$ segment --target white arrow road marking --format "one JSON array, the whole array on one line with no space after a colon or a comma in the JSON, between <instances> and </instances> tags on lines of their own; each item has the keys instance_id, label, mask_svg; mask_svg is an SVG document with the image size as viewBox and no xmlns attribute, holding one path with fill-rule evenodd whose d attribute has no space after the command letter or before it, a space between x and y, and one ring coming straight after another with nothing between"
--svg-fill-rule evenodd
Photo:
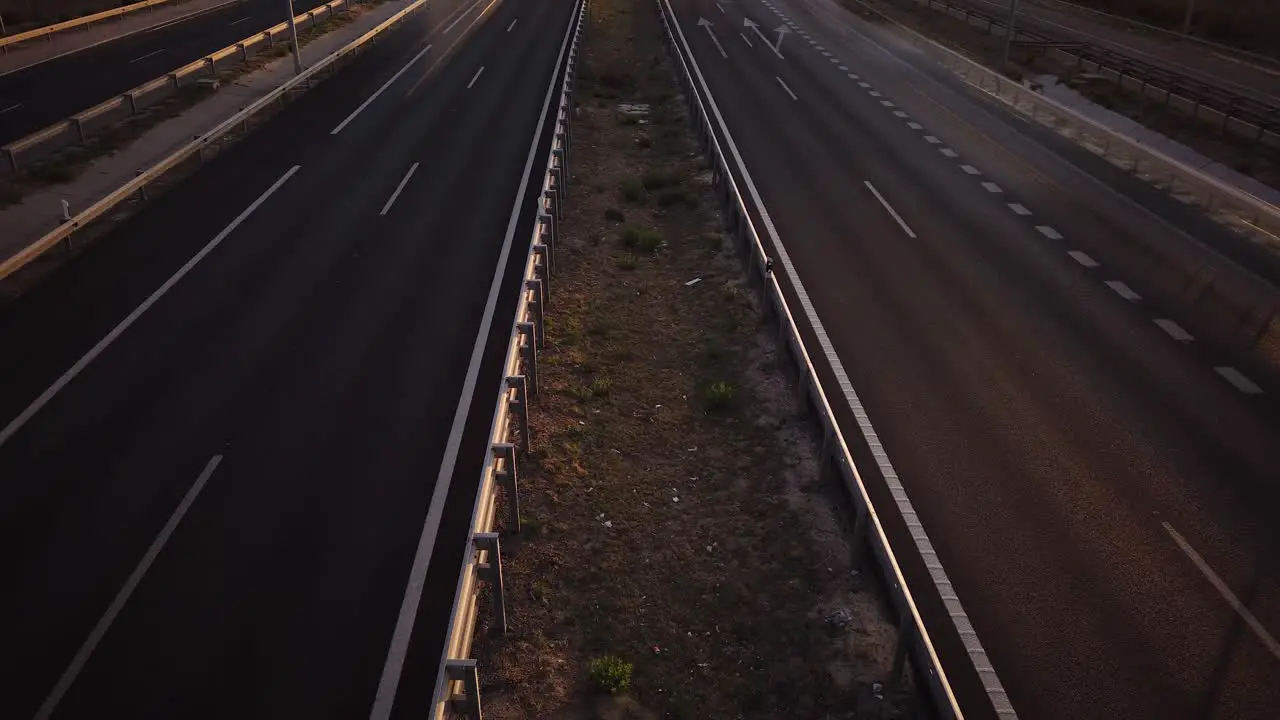
<instances>
[{"instance_id":1,"label":"white arrow road marking","mask_svg":"<svg viewBox=\"0 0 1280 720\"><path fill-rule=\"evenodd\" d=\"M711 39L724 59L727 59L727 54L712 31L712 23L707 19L700 17L696 24L703 27L706 29L708 35Z\"/></svg>"},{"instance_id":2,"label":"white arrow road marking","mask_svg":"<svg viewBox=\"0 0 1280 720\"><path fill-rule=\"evenodd\" d=\"M776 48L760 30L759 24L749 18L744 18L744 27L748 28L753 31L770 50L775 53L779 59L784 59L778 48Z\"/></svg>"}]
</instances>

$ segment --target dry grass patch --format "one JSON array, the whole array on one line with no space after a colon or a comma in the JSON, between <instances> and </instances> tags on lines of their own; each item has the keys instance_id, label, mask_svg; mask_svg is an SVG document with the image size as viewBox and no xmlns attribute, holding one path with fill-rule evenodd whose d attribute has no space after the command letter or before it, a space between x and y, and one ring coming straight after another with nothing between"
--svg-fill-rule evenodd
<instances>
[{"instance_id":1,"label":"dry grass patch","mask_svg":"<svg viewBox=\"0 0 1280 720\"><path fill-rule=\"evenodd\" d=\"M871 718L911 716L921 704L910 679L883 697L895 634L874 579L853 572L844 499L831 481L820 481L813 427L799 412L769 327L764 325L718 218L705 164L694 147L665 51L654 6L649 0L591 0L574 128L573 183L563 223L540 375L541 392L532 406L533 452L521 469L524 536L503 544L511 633L501 637L482 630L477 645L486 718ZM620 189L638 184L645 199L679 193L680 201L629 203L623 228L614 219ZM614 109L617 102L650 102L649 118L626 121Z\"/></svg>"}]
</instances>

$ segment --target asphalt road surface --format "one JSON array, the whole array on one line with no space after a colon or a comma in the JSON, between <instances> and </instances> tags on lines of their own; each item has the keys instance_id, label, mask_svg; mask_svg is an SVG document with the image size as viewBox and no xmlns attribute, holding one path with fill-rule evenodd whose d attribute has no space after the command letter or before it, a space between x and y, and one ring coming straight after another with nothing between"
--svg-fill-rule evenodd
<instances>
[{"instance_id":1,"label":"asphalt road surface","mask_svg":"<svg viewBox=\"0 0 1280 720\"><path fill-rule=\"evenodd\" d=\"M967 92L885 26L866 24L827 0L698 0L670 4L751 179L735 169L740 188L755 185L768 215L754 210L757 229L773 225L843 368L853 384L1018 713L1025 718L1276 718L1280 713L1280 589L1277 585L1280 415L1275 404L1277 378L1255 359L1200 336L1177 303L1152 289L1148 260L1135 257L1127 238L1144 234L1161 242L1229 243L1206 222L1087 153ZM933 633L971 718L990 716L954 630ZM946 617L918 558L904 568L929 617ZM886 487L872 478L873 496L895 543L910 542ZM847 435L859 428L831 367L820 372ZM796 313L801 306L795 284L784 278ZM818 348L817 328L806 325L807 347ZM780 42L775 28L793 22Z\"/></svg>"},{"instance_id":2,"label":"asphalt road surface","mask_svg":"<svg viewBox=\"0 0 1280 720\"><path fill-rule=\"evenodd\" d=\"M392 717L421 717L431 696L501 373L501 365L553 123L542 123L575 3L570 0L462 1L425 8L347 67L97 242L89 251L0 313L0 506L0 648L0 718L32 717L56 705L53 717L265 717L348 718L370 716L413 565L429 559L416 552L441 469L457 458L414 627L402 668ZM478 332L490 308L492 333Z\"/></svg>"},{"instance_id":3,"label":"asphalt road surface","mask_svg":"<svg viewBox=\"0 0 1280 720\"><path fill-rule=\"evenodd\" d=\"M0 146L21 138L209 54L284 21L286 17L285 0L245 0L241 3L158 26L0 76ZM296 15L323 4L328 0L295 0Z\"/></svg>"}]
</instances>

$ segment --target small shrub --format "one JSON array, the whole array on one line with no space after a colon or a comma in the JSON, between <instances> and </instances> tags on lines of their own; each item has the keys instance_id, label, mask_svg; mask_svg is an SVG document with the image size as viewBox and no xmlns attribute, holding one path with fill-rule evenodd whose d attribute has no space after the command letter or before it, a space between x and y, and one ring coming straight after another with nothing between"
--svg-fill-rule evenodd
<instances>
[{"instance_id":1,"label":"small shrub","mask_svg":"<svg viewBox=\"0 0 1280 720\"><path fill-rule=\"evenodd\" d=\"M638 265L638 260L635 255L628 253L619 258L617 262L618 268L627 271L631 271L636 269Z\"/></svg>"},{"instance_id":2,"label":"small shrub","mask_svg":"<svg viewBox=\"0 0 1280 720\"><path fill-rule=\"evenodd\" d=\"M622 182L621 190L621 194L624 200L628 202L635 203L639 202L643 199L644 193L644 187L640 181L635 178L629 178Z\"/></svg>"},{"instance_id":3,"label":"small shrub","mask_svg":"<svg viewBox=\"0 0 1280 720\"><path fill-rule=\"evenodd\" d=\"M625 247L632 249L638 249L648 253L655 253L664 245L661 233L655 229L628 227L620 235L620 240Z\"/></svg>"},{"instance_id":4,"label":"small shrub","mask_svg":"<svg viewBox=\"0 0 1280 720\"><path fill-rule=\"evenodd\" d=\"M590 666L590 677L592 682L599 690L612 694L618 694L626 691L630 688L633 669L633 665L615 656L606 656L592 659Z\"/></svg>"},{"instance_id":5,"label":"small shrub","mask_svg":"<svg viewBox=\"0 0 1280 720\"><path fill-rule=\"evenodd\" d=\"M604 216L606 220L621 222L625 222L625 215L621 210L611 207L605 210Z\"/></svg>"},{"instance_id":6,"label":"small shrub","mask_svg":"<svg viewBox=\"0 0 1280 720\"><path fill-rule=\"evenodd\" d=\"M660 207L671 207L681 205L685 205L692 208L696 208L698 204L697 199L693 196L681 190L670 190L658 196L657 203Z\"/></svg>"},{"instance_id":7,"label":"small shrub","mask_svg":"<svg viewBox=\"0 0 1280 720\"><path fill-rule=\"evenodd\" d=\"M610 394L612 386L612 382L610 378L604 377L599 377L594 379L590 387L591 394L596 397L605 397Z\"/></svg>"},{"instance_id":8,"label":"small shrub","mask_svg":"<svg viewBox=\"0 0 1280 720\"><path fill-rule=\"evenodd\" d=\"M707 410L710 412L718 412L728 409L732 404L735 394L733 386L725 382L721 381L713 384L709 387L707 394Z\"/></svg>"},{"instance_id":9,"label":"small shrub","mask_svg":"<svg viewBox=\"0 0 1280 720\"><path fill-rule=\"evenodd\" d=\"M670 170L654 170L645 173L642 179L643 189L650 190L656 190L677 185L681 182L682 178L678 171Z\"/></svg>"},{"instance_id":10,"label":"small shrub","mask_svg":"<svg viewBox=\"0 0 1280 720\"><path fill-rule=\"evenodd\" d=\"M701 234L700 239L701 243L705 249L718 252L722 249L722 239L719 233L710 232Z\"/></svg>"}]
</instances>

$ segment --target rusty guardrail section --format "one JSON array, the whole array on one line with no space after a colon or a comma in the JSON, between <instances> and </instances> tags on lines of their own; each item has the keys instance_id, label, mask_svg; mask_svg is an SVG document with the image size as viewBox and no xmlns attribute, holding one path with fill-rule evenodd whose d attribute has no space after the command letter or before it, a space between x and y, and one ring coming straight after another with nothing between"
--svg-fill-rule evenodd
<instances>
[{"instance_id":1,"label":"rusty guardrail section","mask_svg":"<svg viewBox=\"0 0 1280 720\"><path fill-rule=\"evenodd\" d=\"M145 171L139 171L138 176L87 208L0 264L0 281L8 277L61 243L70 243L71 237L120 204L138 197L145 198L148 186L192 158L203 160L208 152L219 147L219 143L236 132L247 130L249 122L259 114L286 100L290 92L303 91L338 69L338 63L352 56L367 44L426 4L429 0L413 0L410 4L385 21L289 80L210 130L177 150ZM352 0L335 0L331 5Z\"/></svg>"},{"instance_id":2,"label":"rusty guardrail section","mask_svg":"<svg viewBox=\"0 0 1280 720\"><path fill-rule=\"evenodd\" d=\"M507 627L499 534L496 530L498 511L498 492L501 488L506 533L520 533L517 467L518 455L530 451L529 404L539 388L537 358L544 336L544 315L550 292L550 281L562 204L566 198L574 86L588 0L580 0L561 44L557 68L564 67L558 90L553 76L542 115L545 121L552 102L556 102L554 132L544 171L514 318L503 365L503 377L499 389L457 585L428 719L435 720L451 717L481 720L478 667L470 654L478 620L482 589L488 588L495 627L504 633Z\"/></svg>"},{"instance_id":3,"label":"rusty guardrail section","mask_svg":"<svg viewBox=\"0 0 1280 720\"><path fill-rule=\"evenodd\" d=\"M182 88L195 84L203 78L216 78L218 72L234 64L243 63L281 42L288 42L288 22L282 23L216 51L63 120L12 142L0 149L5 161L0 163L0 175L14 174L66 147L86 142L93 135L129 116L139 114L156 103L173 95ZM333 0L294 18L299 28L312 27L366 0Z\"/></svg>"}]
</instances>

